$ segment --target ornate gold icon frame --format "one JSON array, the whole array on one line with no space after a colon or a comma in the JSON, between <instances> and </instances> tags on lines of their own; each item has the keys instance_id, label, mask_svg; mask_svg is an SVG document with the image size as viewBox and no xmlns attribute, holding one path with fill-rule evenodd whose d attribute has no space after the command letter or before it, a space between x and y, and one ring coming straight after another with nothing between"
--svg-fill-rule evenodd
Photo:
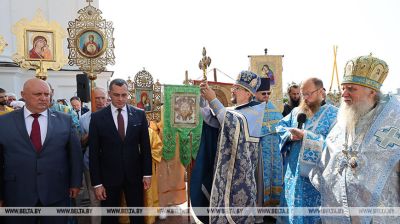
<instances>
[{"instance_id":1,"label":"ornate gold icon frame","mask_svg":"<svg viewBox=\"0 0 400 224\"><path fill-rule=\"evenodd\" d=\"M136 74L133 81L128 76L128 88L130 93L130 97L134 99L132 103L137 107L141 107L138 105L141 101L141 96L143 92L147 93L148 97L151 101L149 105L151 107L147 110L145 104L143 109L145 110L147 119L150 121L154 121L158 122L161 121L161 105L162 107L161 98L161 89L162 87L158 80L155 84L152 76L147 70L143 69ZM139 95L139 99L137 99Z\"/></svg>"},{"instance_id":2,"label":"ornate gold icon frame","mask_svg":"<svg viewBox=\"0 0 400 224\"><path fill-rule=\"evenodd\" d=\"M47 78L47 69L60 70L68 61L63 51L63 40L66 36L66 32L61 26L61 25L54 21L49 22L45 20L42 11L38 9L35 16L32 21L29 21L25 18L21 19L13 26L12 31L16 36L16 43L17 51L13 56L13 60L23 68L28 69L36 69L36 77L43 79ZM43 55L47 54L44 52L41 56L33 57L29 53L32 47L36 45L35 41L40 42L44 41L46 46L42 47L47 48L51 54L51 58L47 58ZM41 41L37 39L42 39Z\"/></svg>"}]
</instances>

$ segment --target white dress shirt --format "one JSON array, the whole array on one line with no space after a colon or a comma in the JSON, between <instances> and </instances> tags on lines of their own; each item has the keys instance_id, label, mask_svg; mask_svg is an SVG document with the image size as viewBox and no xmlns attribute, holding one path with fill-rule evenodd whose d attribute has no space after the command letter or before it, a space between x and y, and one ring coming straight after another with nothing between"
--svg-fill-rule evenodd
<instances>
[{"instance_id":1,"label":"white dress shirt","mask_svg":"<svg viewBox=\"0 0 400 224\"><path fill-rule=\"evenodd\" d=\"M126 134L128 123L128 118L127 107L126 105L122 108L121 113L122 114L124 121L124 126L125 136ZM111 106L111 110L114 122L117 130L118 130L118 118L117 120L118 112L118 108L116 108L112 103Z\"/></svg>"},{"instance_id":2,"label":"white dress shirt","mask_svg":"<svg viewBox=\"0 0 400 224\"><path fill-rule=\"evenodd\" d=\"M44 110L46 111L40 112L41 116L38 117L38 120L40 127L41 138L42 146L44 142L47 134L48 120L48 110ZM30 115L33 114L33 113L29 111L25 106L24 109L24 114L26 129L29 136L30 136L32 129L32 124L34 120L34 118Z\"/></svg>"}]
</instances>

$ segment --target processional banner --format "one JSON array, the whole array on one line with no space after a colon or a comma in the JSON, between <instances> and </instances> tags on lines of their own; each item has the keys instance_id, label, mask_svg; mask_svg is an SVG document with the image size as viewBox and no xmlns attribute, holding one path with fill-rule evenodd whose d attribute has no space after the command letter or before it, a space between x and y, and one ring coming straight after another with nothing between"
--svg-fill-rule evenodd
<instances>
[{"instance_id":1,"label":"processional banner","mask_svg":"<svg viewBox=\"0 0 400 224\"><path fill-rule=\"evenodd\" d=\"M283 55L257 55L255 56L249 56L250 60L250 71L254 72L262 77L267 77L270 79L271 87L272 92L269 99L278 109L278 110L283 111L283 102L282 79L282 61Z\"/></svg>"},{"instance_id":2,"label":"processional banner","mask_svg":"<svg viewBox=\"0 0 400 224\"><path fill-rule=\"evenodd\" d=\"M176 145L176 136L179 135L180 157L181 161L184 166L188 165L193 157L195 160L199 147L203 120L200 114L199 102L200 98L200 88L196 86L168 85L164 85L164 121L163 136L164 134L163 143L163 158L166 160L172 160L175 154Z\"/></svg>"}]
</instances>

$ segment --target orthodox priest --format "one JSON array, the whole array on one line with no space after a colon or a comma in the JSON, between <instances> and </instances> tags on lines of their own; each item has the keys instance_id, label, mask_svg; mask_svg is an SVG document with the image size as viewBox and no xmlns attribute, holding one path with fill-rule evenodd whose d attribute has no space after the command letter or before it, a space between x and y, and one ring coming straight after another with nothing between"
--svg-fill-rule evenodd
<instances>
[{"instance_id":1,"label":"orthodox priest","mask_svg":"<svg viewBox=\"0 0 400 224\"><path fill-rule=\"evenodd\" d=\"M260 79L258 75L249 71L242 71L238 76L231 90L232 96L231 100L236 106L232 108L225 108L222 104L216 97L215 93L205 81L200 85L202 97L209 102L210 116L203 119L212 125L211 118L215 118L220 125L220 129L215 160L214 174L211 191L210 200L210 207L214 207L225 208L225 214L210 216L210 223L255 223L254 215L244 216L235 216L230 213L230 208L241 207L256 207L256 181L255 177L257 162L257 155L259 148L259 140L261 133L265 103L260 103L253 100L256 91L260 85Z\"/></svg>"},{"instance_id":2,"label":"orthodox priest","mask_svg":"<svg viewBox=\"0 0 400 224\"><path fill-rule=\"evenodd\" d=\"M291 112L278 123L277 130L281 137L281 153L283 153L284 159L283 167L284 171L284 183L280 203L280 207L289 207L289 212L288 216L282 216L277 220L281 223L318 223L320 220L319 216L302 216L294 215L293 207L316 207L320 206L320 196L318 191L314 188L309 179L308 175L315 162L321 155L321 149L316 148L317 139L325 139L336 120L337 108L329 104L321 105L323 98L323 81L317 78L309 78L302 82L300 88L302 99L299 107L294 108Z\"/></svg>"},{"instance_id":3,"label":"orthodox priest","mask_svg":"<svg viewBox=\"0 0 400 224\"><path fill-rule=\"evenodd\" d=\"M310 174L310 178L315 187L320 191L322 199L322 206L335 207L341 207L344 211L344 216L322 216L323 223L400 223L400 216L370 216L357 214L353 207L400 207L400 104L396 97L381 94L380 89L388 73L388 65L382 60L370 55L355 58L347 62L342 83L342 100L338 115L338 121L327 137L325 147L320 161Z\"/></svg>"},{"instance_id":4,"label":"orthodox priest","mask_svg":"<svg viewBox=\"0 0 400 224\"><path fill-rule=\"evenodd\" d=\"M279 146L280 139L279 135L276 131L276 124L282 119L282 115L272 102L268 101L271 94L270 83L270 79L266 77L260 77L261 83L255 95L255 100L259 102L265 102L265 105L262 128L262 136L260 140L260 149L258 153L258 163L256 171L257 189L257 207L267 207L278 206L282 189L283 178L282 173L282 158ZM256 216L256 223L264 223L263 216ZM271 216L267 216L265 221L275 223L275 219Z\"/></svg>"}]
</instances>

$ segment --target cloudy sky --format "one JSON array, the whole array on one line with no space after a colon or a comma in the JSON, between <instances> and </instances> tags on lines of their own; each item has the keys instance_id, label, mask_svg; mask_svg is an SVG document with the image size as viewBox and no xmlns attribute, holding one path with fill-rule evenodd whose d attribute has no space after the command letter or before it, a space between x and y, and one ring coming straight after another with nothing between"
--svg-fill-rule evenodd
<instances>
[{"instance_id":1,"label":"cloudy sky","mask_svg":"<svg viewBox=\"0 0 400 224\"><path fill-rule=\"evenodd\" d=\"M224 72L218 74L219 81L230 81L223 73L235 78L238 72L249 67L248 55L262 55L267 47L269 55L283 55L283 84L293 81L298 82L307 77L314 76L321 77L328 87L331 78L333 62L333 45L338 45L337 61L340 79L346 61L354 57L371 53L387 62L390 70L382 91L393 91L400 86L400 30L398 22L400 21L400 1L392 0L324 0L282 0L278 1L264 0L248 0L244 1L230 0L205 0L199 1L177 0L151 0L147 1L101 0L99 5L105 19L113 21L114 28L116 64L107 68L115 71L114 77L133 77L143 67L162 83L169 84L181 84L184 78L185 70L188 70L190 79L201 78L201 71L198 67L203 45L207 48L207 53L212 59L211 69L215 67ZM210 72L209 80L213 78Z\"/></svg>"}]
</instances>

